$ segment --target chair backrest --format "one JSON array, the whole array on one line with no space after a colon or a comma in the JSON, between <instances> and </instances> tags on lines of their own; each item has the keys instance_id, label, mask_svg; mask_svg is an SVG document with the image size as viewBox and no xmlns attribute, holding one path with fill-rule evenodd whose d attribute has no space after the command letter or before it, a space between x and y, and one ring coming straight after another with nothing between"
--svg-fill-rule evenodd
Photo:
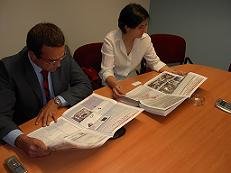
<instances>
[{"instance_id":1,"label":"chair backrest","mask_svg":"<svg viewBox=\"0 0 231 173\"><path fill-rule=\"evenodd\" d=\"M94 43L90 43L82 46L76 49L74 53L73 57L83 70L88 76L92 83L92 86L94 90L99 88L102 86L101 83L100 77L98 75L99 70L100 72L101 66L102 55L101 52L101 48L103 44L102 42L98 42Z\"/></svg>"},{"instance_id":2,"label":"chair backrest","mask_svg":"<svg viewBox=\"0 0 231 173\"><path fill-rule=\"evenodd\" d=\"M95 43L90 43L82 46L76 49L74 53L73 57L77 62L80 66L81 67L92 67L98 72L100 71L101 67L102 53L101 55L102 42L99 42Z\"/></svg>"},{"instance_id":3,"label":"chair backrest","mask_svg":"<svg viewBox=\"0 0 231 173\"><path fill-rule=\"evenodd\" d=\"M231 72L231 63L230 63L228 71Z\"/></svg>"},{"instance_id":4,"label":"chair backrest","mask_svg":"<svg viewBox=\"0 0 231 173\"><path fill-rule=\"evenodd\" d=\"M185 40L181 37L176 35L166 34L153 34L150 36L154 47L157 54L161 60L167 64L174 63L183 64L185 59L186 45L186 44Z\"/></svg>"}]
</instances>

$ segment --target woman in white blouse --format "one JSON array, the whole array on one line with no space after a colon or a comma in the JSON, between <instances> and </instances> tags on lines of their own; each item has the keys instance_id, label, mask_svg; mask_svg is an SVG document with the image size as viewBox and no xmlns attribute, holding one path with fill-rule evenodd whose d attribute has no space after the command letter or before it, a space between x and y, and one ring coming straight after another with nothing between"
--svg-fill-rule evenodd
<instances>
[{"instance_id":1,"label":"woman in white blouse","mask_svg":"<svg viewBox=\"0 0 231 173\"><path fill-rule=\"evenodd\" d=\"M109 32L106 36L101 50L102 54L102 59L100 75L102 79L108 86L112 88L115 99L125 94L119 85L118 80L124 79L128 77L136 75L136 68L140 65L142 58L145 58L148 66L153 70L161 72L163 71L167 71L175 73L180 73L170 68L164 63L160 60L155 51L152 44L151 39L147 33L147 29L149 14L141 5L137 4L129 4L122 9L119 16L118 23L119 29Z\"/></svg>"}]
</instances>

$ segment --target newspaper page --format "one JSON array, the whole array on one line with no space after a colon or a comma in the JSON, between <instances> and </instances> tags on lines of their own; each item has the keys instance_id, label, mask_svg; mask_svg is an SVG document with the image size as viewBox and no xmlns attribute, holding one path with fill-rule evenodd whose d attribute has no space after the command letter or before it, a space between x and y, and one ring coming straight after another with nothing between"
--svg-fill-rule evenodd
<instances>
[{"instance_id":1,"label":"newspaper page","mask_svg":"<svg viewBox=\"0 0 231 173\"><path fill-rule=\"evenodd\" d=\"M165 71L160 74L147 82L143 85L137 87L129 92L123 97L121 97L120 101L134 106L139 106L143 108L148 112L154 114L166 116L186 99L192 95L193 93L207 78L205 77L191 72L183 76L171 73Z\"/></svg>"},{"instance_id":2,"label":"newspaper page","mask_svg":"<svg viewBox=\"0 0 231 173\"><path fill-rule=\"evenodd\" d=\"M183 95L188 97L192 97L191 96L202 83L206 80L207 80L207 78L198 74L197 74L190 72L184 77L184 78L179 85L174 91L173 94L179 95Z\"/></svg>"},{"instance_id":3,"label":"newspaper page","mask_svg":"<svg viewBox=\"0 0 231 173\"><path fill-rule=\"evenodd\" d=\"M134 118L143 111L143 109L134 107L117 102L113 100L93 93L93 94L88 97L79 103L64 112L62 116L58 119L57 123L51 123L50 126L43 127L29 134L29 136L37 138L41 140L49 147L54 150L57 150L71 148L79 148L83 149L92 148L98 147L104 144L107 140L113 136L116 131Z\"/></svg>"},{"instance_id":4,"label":"newspaper page","mask_svg":"<svg viewBox=\"0 0 231 173\"><path fill-rule=\"evenodd\" d=\"M159 91L166 94L171 94L183 96L190 97L193 93L207 78L201 75L191 72L190 72L183 76L171 73L164 71L166 72L163 72L159 75L145 83L144 85Z\"/></svg>"},{"instance_id":5,"label":"newspaper page","mask_svg":"<svg viewBox=\"0 0 231 173\"><path fill-rule=\"evenodd\" d=\"M171 112L174 108L184 101L186 98L185 96L173 95L165 94L157 90L155 90L151 88L144 85L140 85L131 91L127 93L125 97L122 97L120 101L134 106L138 106L143 108L148 112L153 113L151 114L166 115ZM137 103L138 101L138 105Z\"/></svg>"},{"instance_id":6,"label":"newspaper page","mask_svg":"<svg viewBox=\"0 0 231 173\"><path fill-rule=\"evenodd\" d=\"M57 123L52 122L49 126L45 127L43 127L29 134L29 136L39 139L45 143L50 149L54 150L58 150L72 148L82 148L80 149L89 148L93 148L98 147L104 144L109 138L109 136L104 136L106 135L96 133L92 131L86 130L72 124L62 117L60 117L57 122Z\"/></svg>"},{"instance_id":7,"label":"newspaper page","mask_svg":"<svg viewBox=\"0 0 231 173\"><path fill-rule=\"evenodd\" d=\"M98 95L93 93L93 94L86 99L65 112L63 115L68 121L83 128L98 132L98 133L106 135L112 137L116 131L134 118L140 113L144 110L143 109L134 107L121 103L117 102L114 100Z\"/></svg>"}]
</instances>

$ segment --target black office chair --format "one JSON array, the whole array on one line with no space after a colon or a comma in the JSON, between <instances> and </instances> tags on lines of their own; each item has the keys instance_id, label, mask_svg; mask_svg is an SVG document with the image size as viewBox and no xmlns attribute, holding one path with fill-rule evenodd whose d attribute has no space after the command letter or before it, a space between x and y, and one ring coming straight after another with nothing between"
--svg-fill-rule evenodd
<instances>
[{"instance_id":1,"label":"black office chair","mask_svg":"<svg viewBox=\"0 0 231 173\"><path fill-rule=\"evenodd\" d=\"M228 71L231 72L231 63L230 63Z\"/></svg>"},{"instance_id":2,"label":"black office chair","mask_svg":"<svg viewBox=\"0 0 231 173\"><path fill-rule=\"evenodd\" d=\"M186 41L181 36L169 34L153 34L150 36L156 53L163 62L169 65L183 64L187 64L188 63L193 64L192 60L188 57L185 56L186 48ZM151 70L147 68L147 67L145 59L143 59L141 63L141 71L139 72L143 73Z\"/></svg>"}]
</instances>

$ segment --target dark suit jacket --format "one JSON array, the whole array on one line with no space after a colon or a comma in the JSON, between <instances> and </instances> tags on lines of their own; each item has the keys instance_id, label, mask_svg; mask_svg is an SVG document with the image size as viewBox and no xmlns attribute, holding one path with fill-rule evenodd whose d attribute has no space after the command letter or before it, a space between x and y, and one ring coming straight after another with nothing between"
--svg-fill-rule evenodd
<instances>
[{"instance_id":1,"label":"dark suit jacket","mask_svg":"<svg viewBox=\"0 0 231 173\"><path fill-rule=\"evenodd\" d=\"M17 54L13 56L5 58L0 61L0 140L9 132L17 128L17 124L18 125L36 116L39 112L43 105L42 102L42 95L38 79L28 57L28 52L27 48L25 48ZM60 95L69 103L70 107L83 99L92 93L91 85L89 80L79 66L73 59L69 54L61 61L61 67L56 70L57 71L51 73L51 77L53 85L54 95Z\"/></svg>"}]
</instances>

